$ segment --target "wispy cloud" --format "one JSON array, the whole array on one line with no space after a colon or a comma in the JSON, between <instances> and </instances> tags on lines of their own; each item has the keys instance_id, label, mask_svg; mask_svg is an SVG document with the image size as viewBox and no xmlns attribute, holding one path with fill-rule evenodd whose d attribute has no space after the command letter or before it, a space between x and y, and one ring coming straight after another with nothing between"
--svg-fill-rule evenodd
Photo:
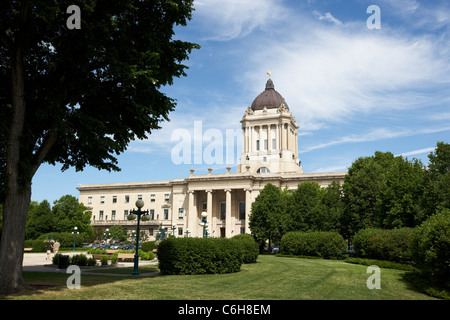
<instances>
[{"instance_id":1,"label":"wispy cloud","mask_svg":"<svg viewBox=\"0 0 450 320\"><path fill-rule=\"evenodd\" d=\"M436 147L427 147L429 148L425 148L402 153L398 155L394 155L397 156L401 156L405 157L409 156L416 155L433 152L435 151Z\"/></svg>"},{"instance_id":2,"label":"wispy cloud","mask_svg":"<svg viewBox=\"0 0 450 320\"><path fill-rule=\"evenodd\" d=\"M194 4L195 9L193 21L200 21L203 28L202 32L204 40L216 40L225 41L245 36L257 28L265 28L276 22L283 20L287 13L287 9L282 5L282 1L278 0L260 0L256 1L250 0L197 0Z\"/></svg>"},{"instance_id":3,"label":"wispy cloud","mask_svg":"<svg viewBox=\"0 0 450 320\"><path fill-rule=\"evenodd\" d=\"M450 126L433 128L413 129L407 129L393 130L389 128L379 128L373 129L365 133L361 134L355 134L344 136L329 142L314 145L299 151L302 153L310 152L319 149L321 149L336 145L348 143L360 143L372 141L376 141L386 139L390 139L402 137L412 136L421 134L425 134L448 131L450 130Z\"/></svg>"},{"instance_id":4,"label":"wispy cloud","mask_svg":"<svg viewBox=\"0 0 450 320\"><path fill-rule=\"evenodd\" d=\"M342 22L338 19L333 16L330 12L328 12L323 15L317 11L313 11L313 13L318 19L322 21L322 20L330 22L337 25L342 25Z\"/></svg>"}]
</instances>

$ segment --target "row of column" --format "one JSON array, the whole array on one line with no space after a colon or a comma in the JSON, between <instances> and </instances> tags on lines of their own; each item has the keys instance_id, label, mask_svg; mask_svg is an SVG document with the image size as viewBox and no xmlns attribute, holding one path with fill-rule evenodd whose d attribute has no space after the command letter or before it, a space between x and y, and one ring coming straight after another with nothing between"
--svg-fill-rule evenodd
<instances>
[{"instance_id":1,"label":"row of column","mask_svg":"<svg viewBox=\"0 0 450 320\"><path fill-rule=\"evenodd\" d=\"M193 236L202 236L202 230L199 224L201 221L201 216L199 216L198 208L195 203L195 191L190 190L188 193L188 216L187 226ZM236 230L236 218L235 220L236 210L232 217L232 200L231 195L232 189L224 189L225 193L225 236L230 237L240 233L240 230ZM214 236L220 236L220 229L217 229L217 212L213 212L213 200L212 189L206 190L207 199L207 219L210 233L215 230ZM249 223L249 219L251 212L251 189L244 189L245 193L245 233L250 234Z\"/></svg>"},{"instance_id":2,"label":"row of column","mask_svg":"<svg viewBox=\"0 0 450 320\"><path fill-rule=\"evenodd\" d=\"M274 125L275 129L276 149L285 150L289 150L292 148L296 155L298 154L297 147L298 149L298 137L297 133L292 134L294 137L293 141L289 138L290 134L289 133L290 129L288 123L278 124L261 125L247 126L243 128L243 148L246 153L256 151L256 140L260 140L260 146L259 151L264 150L264 139L261 138L267 137L268 146L268 150L273 150L272 145L272 128ZM266 131L264 135L264 130Z\"/></svg>"}]
</instances>

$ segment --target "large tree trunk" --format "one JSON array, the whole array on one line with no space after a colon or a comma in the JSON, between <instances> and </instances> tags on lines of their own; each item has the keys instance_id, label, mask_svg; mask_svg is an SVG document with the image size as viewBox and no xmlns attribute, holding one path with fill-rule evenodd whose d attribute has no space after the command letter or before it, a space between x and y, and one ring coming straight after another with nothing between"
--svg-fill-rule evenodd
<instances>
[{"instance_id":1,"label":"large tree trunk","mask_svg":"<svg viewBox=\"0 0 450 320\"><path fill-rule=\"evenodd\" d=\"M25 225L31 197L31 188L18 193L17 190L10 190L6 197L3 209L3 224L0 248L0 294L10 294L21 290L26 287L23 280L22 273L25 232Z\"/></svg>"},{"instance_id":2,"label":"large tree trunk","mask_svg":"<svg viewBox=\"0 0 450 320\"><path fill-rule=\"evenodd\" d=\"M26 105L25 99L24 74L23 62L21 50L17 49L13 58L12 71L12 94L13 110L8 138L6 161L7 187L6 197L3 208L3 224L0 248L0 292L4 294L8 294L24 288L24 284L22 274L23 252L25 236L25 225L31 198L31 177L29 173L21 171L21 138L23 133Z\"/></svg>"}]
</instances>

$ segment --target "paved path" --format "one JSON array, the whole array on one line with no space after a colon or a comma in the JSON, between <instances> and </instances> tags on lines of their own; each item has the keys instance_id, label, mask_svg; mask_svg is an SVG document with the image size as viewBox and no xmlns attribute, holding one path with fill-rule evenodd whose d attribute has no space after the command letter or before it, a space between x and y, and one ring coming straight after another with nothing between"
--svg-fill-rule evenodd
<instances>
[{"instance_id":1,"label":"paved path","mask_svg":"<svg viewBox=\"0 0 450 320\"><path fill-rule=\"evenodd\" d=\"M66 269L58 269L57 266L52 264L53 252L50 256L50 259L46 261L47 255L46 253L24 253L23 266L23 271L51 272L57 272L66 273ZM92 273L88 271L98 269L104 269L109 268L104 266L98 266L96 267L92 267L88 269L81 269L82 274L108 275L121 276L131 276L127 274L119 274L97 273ZM113 268L118 268L133 267L135 263L131 262L121 262L116 265L110 266ZM139 266L148 265L153 265L158 263L156 259L152 261L139 261ZM78 252L62 252L63 255L67 255L71 256L77 254L86 254L89 258L91 255L85 252ZM139 276L153 276L159 274L159 272L153 272L151 273L143 273Z\"/></svg>"}]
</instances>

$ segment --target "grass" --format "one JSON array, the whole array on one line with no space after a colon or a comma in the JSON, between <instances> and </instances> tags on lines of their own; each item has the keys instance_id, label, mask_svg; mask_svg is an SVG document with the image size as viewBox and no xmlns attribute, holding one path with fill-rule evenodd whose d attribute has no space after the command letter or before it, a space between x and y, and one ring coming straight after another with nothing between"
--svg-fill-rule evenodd
<instances>
[{"instance_id":1,"label":"grass","mask_svg":"<svg viewBox=\"0 0 450 320\"><path fill-rule=\"evenodd\" d=\"M277 300L299 300L303 299L326 300L330 299L337 300L430 300L434 298L417 291L404 279L406 271L381 268L381 290L369 290L366 286L366 280L371 275L366 273L367 266L346 263L342 261L317 259L282 258L273 256L261 255L256 263L243 265L240 272L227 274L168 276L160 275L152 277L110 276L99 273L98 275L81 274L81 290L70 290L65 286L69 274L59 273L24 272L25 282L32 284L53 285L51 288L23 293L6 297L5 299L37 300L41 299L74 300L116 300L120 299L165 300L175 299L180 300L262 300L266 299Z\"/></svg>"}]
</instances>

